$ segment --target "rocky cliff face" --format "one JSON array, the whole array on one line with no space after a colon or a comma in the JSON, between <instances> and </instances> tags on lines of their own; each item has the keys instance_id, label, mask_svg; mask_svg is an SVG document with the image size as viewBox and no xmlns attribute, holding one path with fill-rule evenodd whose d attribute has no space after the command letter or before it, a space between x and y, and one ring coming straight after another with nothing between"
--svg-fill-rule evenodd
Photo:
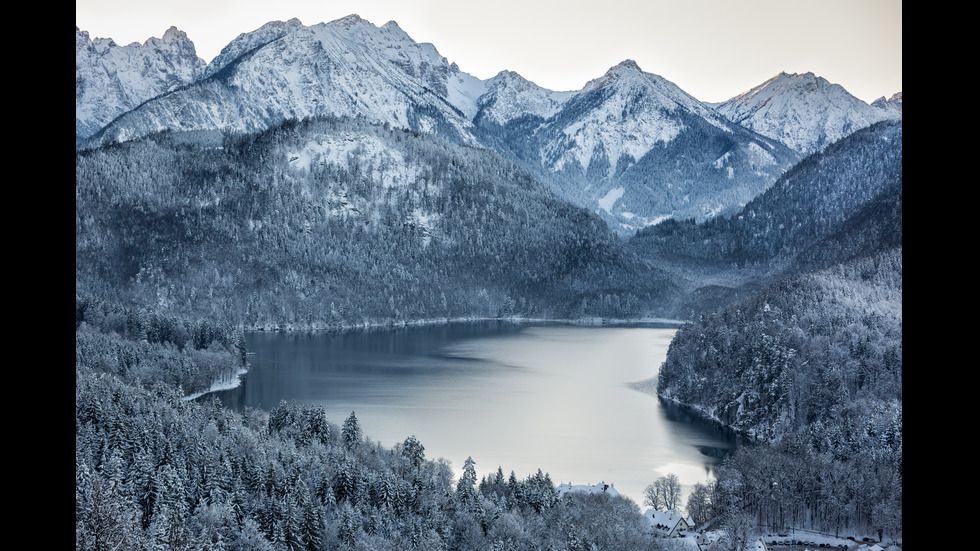
<instances>
[{"instance_id":1,"label":"rocky cliff face","mask_svg":"<svg viewBox=\"0 0 980 551\"><path fill-rule=\"evenodd\" d=\"M202 75L206 64L196 53L195 47L184 32L172 27L165 32L162 38L151 38L142 44L136 43L120 47L110 38L90 38L89 33L76 27L76 143L92 135L120 115L133 109L147 100L195 81Z\"/></svg>"},{"instance_id":2,"label":"rocky cliff face","mask_svg":"<svg viewBox=\"0 0 980 551\"><path fill-rule=\"evenodd\" d=\"M378 27L354 15L328 23L304 26L297 21L270 23L255 31L237 38L215 59L195 84L168 94L166 98L139 106L96 137L98 143L127 140L162 130L228 130L248 132L261 131L284 120L320 116L362 117L370 121L431 133L455 142L476 144L469 132L473 125L451 101L450 77L456 72L431 44L416 43L393 22Z\"/></svg>"}]
</instances>

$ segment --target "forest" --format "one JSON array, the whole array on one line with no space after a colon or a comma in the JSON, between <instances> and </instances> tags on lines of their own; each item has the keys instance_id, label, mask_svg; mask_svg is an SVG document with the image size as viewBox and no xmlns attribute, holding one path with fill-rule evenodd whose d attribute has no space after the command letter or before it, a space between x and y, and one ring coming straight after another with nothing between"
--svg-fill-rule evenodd
<instances>
[{"instance_id":1,"label":"forest","mask_svg":"<svg viewBox=\"0 0 980 551\"><path fill-rule=\"evenodd\" d=\"M138 304L203 318L236 320L248 329L317 329L412 320L442 320L463 317L636 317L651 312L666 313L676 290L669 276L638 261L597 216L560 200L525 172L490 151L451 144L426 135L369 124L355 119L319 119L289 122L263 133L194 139L168 133L76 154L76 292L109 301Z\"/></svg>"},{"instance_id":2,"label":"forest","mask_svg":"<svg viewBox=\"0 0 980 551\"><path fill-rule=\"evenodd\" d=\"M266 415L253 409L239 414L223 408L216 399L187 400L184 391L167 380L146 375L204 366L195 359L203 351L230 368L244 365L238 344L221 342L234 334L179 321L173 327L177 332L154 345L145 340L164 319L147 318L142 334L137 326L141 313L100 315L105 308L76 304L76 344L76 549L111 550L306 550L335 549L389 550L519 550L658 549L635 502L603 495L569 494L559 498L549 476L541 471L521 479L497 466L478 466L468 460L458 481L447 461L426 457L424 443L408 434L402 444L386 449L362 433L355 412L341 423L327 419L321 407L282 403ZM104 346L101 354L89 353L103 337L120 352L115 364ZM210 343L203 335L216 330Z\"/></svg>"},{"instance_id":3,"label":"forest","mask_svg":"<svg viewBox=\"0 0 980 551\"><path fill-rule=\"evenodd\" d=\"M726 519L734 506L739 522L754 526L811 528L836 535L853 530L897 537L901 534L903 442L902 413L901 248L816 273L786 278L757 295L687 325L676 333L658 379L658 393L753 437L762 445L741 448L716 476L715 513Z\"/></svg>"}]
</instances>

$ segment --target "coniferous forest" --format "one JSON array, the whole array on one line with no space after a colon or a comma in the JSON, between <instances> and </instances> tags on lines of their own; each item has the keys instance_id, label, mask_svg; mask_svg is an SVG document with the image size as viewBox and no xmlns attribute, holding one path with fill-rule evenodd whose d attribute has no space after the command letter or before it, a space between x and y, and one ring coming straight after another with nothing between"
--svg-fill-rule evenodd
<instances>
[{"instance_id":1,"label":"coniferous forest","mask_svg":"<svg viewBox=\"0 0 980 551\"><path fill-rule=\"evenodd\" d=\"M702 224L670 222L639 233L630 245L648 258L662 258L674 273L704 274L733 286L708 300L689 300L687 307L702 306L701 312L675 335L656 383L656 393L752 437L763 445L740 448L716 476L713 498L705 500L733 534L762 526L777 530L802 526L836 535L858 530L894 540L902 534L903 450L902 411L902 123L881 123L857 132L802 161L738 214ZM706 303L724 304L716 309L703 308Z\"/></svg>"}]
</instances>

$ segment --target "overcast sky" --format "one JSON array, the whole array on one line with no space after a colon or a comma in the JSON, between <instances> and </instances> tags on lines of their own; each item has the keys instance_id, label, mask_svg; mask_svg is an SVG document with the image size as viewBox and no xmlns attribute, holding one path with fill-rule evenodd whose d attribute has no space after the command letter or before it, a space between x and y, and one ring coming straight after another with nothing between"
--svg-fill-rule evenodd
<instances>
[{"instance_id":1,"label":"overcast sky","mask_svg":"<svg viewBox=\"0 0 980 551\"><path fill-rule=\"evenodd\" d=\"M187 33L202 58L210 62L229 41L270 21L297 18L305 25L327 22L355 13L378 26L393 20L417 42L431 42L443 56L469 74L486 79L507 68L550 90L576 90L624 59L634 59L643 71L663 76L701 101L716 102L731 98L783 71L790 73L812 72L846 88L850 93L867 102L902 91L902 0L319 0L76 0L76 25L94 37L112 38L120 46L160 36L172 25Z\"/></svg>"}]
</instances>

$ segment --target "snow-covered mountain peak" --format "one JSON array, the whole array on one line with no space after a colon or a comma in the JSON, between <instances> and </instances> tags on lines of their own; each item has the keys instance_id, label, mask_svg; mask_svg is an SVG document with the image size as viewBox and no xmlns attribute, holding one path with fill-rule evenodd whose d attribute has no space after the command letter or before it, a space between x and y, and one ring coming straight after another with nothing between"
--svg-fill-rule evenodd
<instances>
[{"instance_id":1,"label":"snow-covered mountain peak","mask_svg":"<svg viewBox=\"0 0 980 551\"><path fill-rule=\"evenodd\" d=\"M634 60L627 59L608 69L601 77L590 80L580 92L586 92L602 88L615 81L619 87L636 86L643 87L651 85L655 86L672 85L669 81L655 74L644 72ZM675 85L676 90L681 91Z\"/></svg>"},{"instance_id":2,"label":"snow-covered mountain peak","mask_svg":"<svg viewBox=\"0 0 980 551\"><path fill-rule=\"evenodd\" d=\"M761 134L778 140L803 153L810 153L857 130L889 117L885 111L871 106L847 92L844 88L812 73L796 74L781 72L757 86L717 106L717 111L729 119Z\"/></svg>"},{"instance_id":3,"label":"snow-covered mountain peak","mask_svg":"<svg viewBox=\"0 0 980 551\"><path fill-rule=\"evenodd\" d=\"M224 47L219 54L208 65L202 78L207 78L217 73L246 53L278 39L294 31L305 28L301 21L295 17L286 21L271 21L251 32L241 34Z\"/></svg>"},{"instance_id":4,"label":"snow-covered mountain peak","mask_svg":"<svg viewBox=\"0 0 980 551\"><path fill-rule=\"evenodd\" d=\"M635 60L629 59L625 59L625 60L614 66L610 68L609 72L618 73L629 72L627 71L643 72Z\"/></svg>"},{"instance_id":5,"label":"snow-covered mountain peak","mask_svg":"<svg viewBox=\"0 0 980 551\"><path fill-rule=\"evenodd\" d=\"M871 105L894 118L902 118L902 92L897 92L887 99L883 96L874 101Z\"/></svg>"},{"instance_id":6,"label":"snow-covered mountain peak","mask_svg":"<svg viewBox=\"0 0 980 551\"><path fill-rule=\"evenodd\" d=\"M483 119L503 125L514 119L529 115L548 118L556 113L573 92L555 92L541 87L516 72L504 70L485 82L486 92L479 100L479 108Z\"/></svg>"},{"instance_id":7,"label":"snow-covered mountain peak","mask_svg":"<svg viewBox=\"0 0 980 551\"><path fill-rule=\"evenodd\" d=\"M187 34L185 32L181 31L175 26L172 26L166 30L163 36L160 40L163 42L168 43L180 40L188 40ZM157 40L156 38L151 38L146 42Z\"/></svg>"},{"instance_id":8,"label":"snow-covered mountain peak","mask_svg":"<svg viewBox=\"0 0 980 551\"><path fill-rule=\"evenodd\" d=\"M399 26L397 22L393 20L388 21L388 22L381 26L382 29L395 31L396 30L401 32L408 36L403 29Z\"/></svg>"},{"instance_id":9,"label":"snow-covered mountain peak","mask_svg":"<svg viewBox=\"0 0 980 551\"><path fill-rule=\"evenodd\" d=\"M715 112L668 80L656 74L644 72L634 60L626 59L608 70L603 76L589 81L579 94L586 94L602 90L607 97L605 101L630 107L632 111L639 107L667 112L682 108L707 120L719 127L726 126Z\"/></svg>"},{"instance_id":10,"label":"snow-covered mountain peak","mask_svg":"<svg viewBox=\"0 0 980 551\"><path fill-rule=\"evenodd\" d=\"M516 92L536 92L540 91L549 92L549 91L535 84L518 73L508 70L503 70L489 80L489 84L498 91L507 90L512 90Z\"/></svg>"},{"instance_id":11,"label":"snow-covered mountain peak","mask_svg":"<svg viewBox=\"0 0 980 551\"><path fill-rule=\"evenodd\" d=\"M380 28L355 14L329 22L304 27L298 19L268 23L255 31L238 36L208 67L205 77L198 81L198 91L184 90L168 101L141 107L126 115L128 120L115 123L100 140L124 140L165 129L194 130L232 129L247 132L260 130L284 120L318 116L362 116L371 121L440 134L454 141L477 143L471 131L476 102L484 88L481 81L453 69L432 44L415 42L392 20Z\"/></svg>"},{"instance_id":12,"label":"snow-covered mountain peak","mask_svg":"<svg viewBox=\"0 0 980 551\"><path fill-rule=\"evenodd\" d=\"M135 42L126 46L119 46L110 38L90 39L90 34L76 27L76 143L96 132L113 119L154 97L195 81L203 73L205 62L197 56L194 45L183 31L171 26L160 38L151 37L142 44Z\"/></svg>"},{"instance_id":13,"label":"snow-covered mountain peak","mask_svg":"<svg viewBox=\"0 0 980 551\"><path fill-rule=\"evenodd\" d=\"M779 94L790 93L800 97L816 92L831 96L849 95L841 85L831 83L825 79L817 76L812 71L802 74L781 72L768 80L746 93L752 96L759 94L768 95L769 97Z\"/></svg>"},{"instance_id":14,"label":"snow-covered mountain peak","mask_svg":"<svg viewBox=\"0 0 980 551\"><path fill-rule=\"evenodd\" d=\"M364 19L357 14L351 14L335 20L330 23L331 24L347 28L351 28L357 25L367 24L371 23Z\"/></svg>"}]
</instances>

